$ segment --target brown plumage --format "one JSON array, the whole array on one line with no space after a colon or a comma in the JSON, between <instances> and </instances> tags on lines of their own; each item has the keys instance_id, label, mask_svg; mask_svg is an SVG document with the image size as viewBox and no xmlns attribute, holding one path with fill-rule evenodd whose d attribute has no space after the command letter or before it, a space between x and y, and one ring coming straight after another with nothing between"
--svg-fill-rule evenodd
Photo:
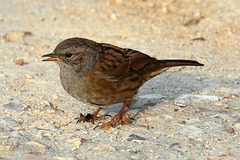
<instances>
[{"instance_id":1,"label":"brown plumage","mask_svg":"<svg viewBox=\"0 0 240 160\"><path fill-rule=\"evenodd\" d=\"M54 52L43 56L44 57L51 57L43 61L57 61L60 67L60 79L65 90L74 97L83 102L102 106L122 102L127 102L122 109L122 112L129 101L137 94L138 90L146 81L167 70L168 68L178 66L204 66L200 63L192 60L158 60L145 54L135 50L126 48L121 48L110 44L93 42L95 41L82 38L71 38L63 41L56 46ZM104 125L104 127L111 124L115 125L119 120L122 113L119 112L110 122ZM97 118L96 113L92 118Z\"/></svg>"}]
</instances>

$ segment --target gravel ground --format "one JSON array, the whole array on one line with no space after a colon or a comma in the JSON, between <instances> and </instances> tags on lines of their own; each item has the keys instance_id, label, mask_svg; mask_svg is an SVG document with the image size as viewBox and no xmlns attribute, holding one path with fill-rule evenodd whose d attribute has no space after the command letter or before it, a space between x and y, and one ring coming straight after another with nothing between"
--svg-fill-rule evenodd
<instances>
[{"instance_id":1,"label":"gravel ground","mask_svg":"<svg viewBox=\"0 0 240 160\"><path fill-rule=\"evenodd\" d=\"M138 1L110 0L101 1L93 0L86 1L82 0L44 0L40 1L28 0L0 0L0 7L0 122L0 159L37 160L47 159L51 160L124 159L134 160L151 159L205 159L209 160L222 159L240 159L240 63L240 9L240 0L172 0L160 2L156 0L142 0ZM133 118L129 124L106 130L95 128L102 122L76 124L75 118L81 113L92 113L96 108L81 103L68 95L62 88L59 78L59 69L56 63L42 61L41 55L52 52L56 45L61 41L67 38L76 36L136 49L159 59L176 58L193 59L205 64L205 67L183 67L173 68L149 81L143 86L126 111ZM121 103L105 109L99 113L114 115L120 109Z\"/></svg>"}]
</instances>

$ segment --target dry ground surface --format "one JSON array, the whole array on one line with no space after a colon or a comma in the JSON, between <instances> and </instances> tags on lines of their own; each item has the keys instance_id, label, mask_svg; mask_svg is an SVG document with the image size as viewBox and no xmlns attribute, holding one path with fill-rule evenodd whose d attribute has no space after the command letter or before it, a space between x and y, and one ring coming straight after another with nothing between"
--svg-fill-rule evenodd
<instances>
[{"instance_id":1,"label":"dry ground surface","mask_svg":"<svg viewBox=\"0 0 240 160\"><path fill-rule=\"evenodd\" d=\"M102 1L94 0L40 0L0 0L0 147L0 159L42 160L47 159L52 160L131 159L135 160L146 159L206 159L210 160L221 159L240 159L240 44L240 0L171 0L167 1L147 0L106 0ZM63 90L59 78L59 69L56 63L50 62L42 62L41 56L51 52L59 42L70 37L82 37L101 42L105 42L124 47L134 48L159 59L175 58L182 59L193 59L205 64L205 67L183 67L173 68L149 81L143 86L126 111L133 118L129 124L106 130L95 128L101 122L76 124L75 118L81 113L91 113L95 108L81 103L70 96ZM115 105L111 108L105 109L99 113L114 115L120 109L121 105Z\"/></svg>"}]
</instances>

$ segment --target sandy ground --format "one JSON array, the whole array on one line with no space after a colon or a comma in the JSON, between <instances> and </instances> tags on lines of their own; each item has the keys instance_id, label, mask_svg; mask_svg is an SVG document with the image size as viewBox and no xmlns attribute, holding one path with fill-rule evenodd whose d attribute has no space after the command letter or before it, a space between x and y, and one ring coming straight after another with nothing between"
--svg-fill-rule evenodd
<instances>
[{"instance_id":1,"label":"sandy ground","mask_svg":"<svg viewBox=\"0 0 240 160\"><path fill-rule=\"evenodd\" d=\"M149 159L213 159L240 159L240 53L240 0L171 0L164 2L145 0L139 1L109 0L103 1L87 0L41 0L0 0L0 147L0 159L42 160L47 159L65 160L90 159L130 159L134 160ZM98 124L84 123L76 124L75 118L81 113L90 113L97 108L85 105L71 97L64 91L60 83L58 65L52 62L42 62L41 56L51 52L59 42L67 38L76 36L136 49L160 59L174 58L193 59L205 64L205 67L180 67L171 69L149 81L143 86L126 111L133 118L130 124L107 130L95 128ZM121 105L116 105L112 108L105 109L99 113L114 115L120 109ZM25 61L22 65L20 60Z\"/></svg>"}]
</instances>

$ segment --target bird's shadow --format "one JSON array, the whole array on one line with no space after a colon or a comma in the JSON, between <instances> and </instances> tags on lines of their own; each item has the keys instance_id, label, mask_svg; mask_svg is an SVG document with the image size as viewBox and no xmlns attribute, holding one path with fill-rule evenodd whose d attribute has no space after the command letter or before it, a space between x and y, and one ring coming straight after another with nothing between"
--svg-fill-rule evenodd
<instances>
[{"instance_id":1,"label":"bird's shadow","mask_svg":"<svg viewBox=\"0 0 240 160\"><path fill-rule=\"evenodd\" d=\"M217 86L221 81L217 79L207 79L202 76L198 74L193 74L182 72L173 72L169 71L161 74L148 81L140 88L138 93L131 101L128 106L129 110L137 109L141 109L138 111L143 112L148 108L150 107L154 107L157 105L161 104L166 101L174 102L175 99L180 96L184 94L189 94L191 93L200 91L205 89L206 88L211 88ZM115 104L112 108L105 108L102 110L106 112L106 114L113 112L117 113L120 109L122 105L122 103L119 104Z\"/></svg>"}]
</instances>

